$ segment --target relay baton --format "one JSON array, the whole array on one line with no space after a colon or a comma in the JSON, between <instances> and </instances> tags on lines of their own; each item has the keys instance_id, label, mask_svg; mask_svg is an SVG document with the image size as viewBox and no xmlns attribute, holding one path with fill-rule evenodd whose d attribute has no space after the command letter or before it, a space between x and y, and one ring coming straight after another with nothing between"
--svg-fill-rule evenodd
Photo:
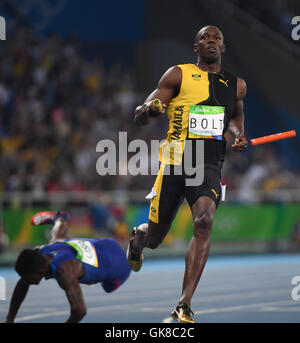
<instances>
[{"instance_id":1,"label":"relay baton","mask_svg":"<svg viewBox=\"0 0 300 343\"><path fill-rule=\"evenodd\" d=\"M270 135L251 139L251 143L253 147L254 146L271 142L289 138L297 136L296 135L296 131L294 130L290 130L292 131L288 131Z\"/></svg>"},{"instance_id":2,"label":"relay baton","mask_svg":"<svg viewBox=\"0 0 300 343\"><path fill-rule=\"evenodd\" d=\"M153 108L154 110L163 112L164 110L164 108L163 107L160 99L154 99L152 103Z\"/></svg>"}]
</instances>

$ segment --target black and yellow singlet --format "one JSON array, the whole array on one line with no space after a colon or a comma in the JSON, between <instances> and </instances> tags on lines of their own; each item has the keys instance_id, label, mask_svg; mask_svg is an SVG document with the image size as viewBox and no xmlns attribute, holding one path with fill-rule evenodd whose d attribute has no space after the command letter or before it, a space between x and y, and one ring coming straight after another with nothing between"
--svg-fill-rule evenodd
<instances>
[{"instance_id":1,"label":"black and yellow singlet","mask_svg":"<svg viewBox=\"0 0 300 343\"><path fill-rule=\"evenodd\" d=\"M166 141L162 146L160 150L160 162L166 161L162 154L162 149L167 145L174 143L175 148L169 159L168 163L177 165L181 163L186 140L190 140L201 139L205 140L204 145L204 159L206 162L213 161L224 161L226 142L223 134L227 131L236 100L237 88L237 77L230 73L225 71L218 73L212 73L201 70L194 64L183 64L178 66L182 72L182 79L179 92L177 96L171 100L167 107L167 112L169 119L169 128Z\"/></svg>"},{"instance_id":2,"label":"black and yellow singlet","mask_svg":"<svg viewBox=\"0 0 300 343\"><path fill-rule=\"evenodd\" d=\"M220 184L222 163L225 155L226 145L224 134L227 130L236 103L237 83L237 77L227 72L211 73L203 71L193 64L178 65L182 72L182 79L178 95L171 100L167 107L167 112L169 119L169 127L167 138L160 148L160 168L151 192L146 198L151 199L149 214L149 221L170 225L184 196L191 207L200 196L209 196L218 207L221 195L221 188ZM204 144L204 179L201 185L195 186L188 186L185 181L187 176L184 171L180 174L174 173L176 166L182 167L185 163L185 158L191 153L193 166L197 164L195 157L198 153L196 147L198 140L202 140ZM166 165L171 165L171 174L165 173ZM186 148L188 140L192 147L191 151Z\"/></svg>"}]
</instances>

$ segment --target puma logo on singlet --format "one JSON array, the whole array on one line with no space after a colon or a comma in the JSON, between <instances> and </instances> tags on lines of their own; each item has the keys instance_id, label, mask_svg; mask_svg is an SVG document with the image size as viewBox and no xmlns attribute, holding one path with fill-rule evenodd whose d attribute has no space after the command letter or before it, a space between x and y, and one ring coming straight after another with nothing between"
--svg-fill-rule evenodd
<instances>
[{"instance_id":1,"label":"puma logo on singlet","mask_svg":"<svg viewBox=\"0 0 300 343\"><path fill-rule=\"evenodd\" d=\"M228 84L227 84L229 80L223 81L225 80L219 79L220 82L224 83L227 88L228 86Z\"/></svg>"},{"instance_id":2,"label":"puma logo on singlet","mask_svg":"<svg viewBox=\"0 0 300 343\"><path fill-rule=\"evenodd\" d=\"M217 199L219 195L219 193L218 195L214 189L211 189L211 190L215 195Z\"/></svg>"}]
</instances>

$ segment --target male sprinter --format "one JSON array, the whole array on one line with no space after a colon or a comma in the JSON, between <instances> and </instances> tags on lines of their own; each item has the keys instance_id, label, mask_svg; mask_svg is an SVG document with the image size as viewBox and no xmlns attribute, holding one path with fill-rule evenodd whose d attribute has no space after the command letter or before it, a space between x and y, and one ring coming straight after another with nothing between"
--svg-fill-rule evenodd
<instances>
[{"instance_id":1,"label":"male sprinter","mask_svg":"<svg viewBox=\"0 0 300 343\"><path fill-rule=\"evenodd\" d=\"M169 129L166 141L160 149L160 168L152 192L148 195L152 198L149 213L149 223L142 224L132 230L131 236L127 251L128 262L133 271L139 271L143 262L143 247L154 249L161 243L168 232L172 222L184 195L187 200L192 212L194 235L189 245L185 260L186 264L181 297L177 306L171 314L172 319L182 322L194 322L190 306L192 297L202 274L209 252L213 218L221 197L220 176L225 154L226 142L224 135L232 134L235 140L232 146L234 151L244 151L247 146L247 141L244 135L244 124L243 101L246 94L246 86L245 81L222 69L221 62L221 57L225 50L223 33L215 26L205 26L195 36L194 51L197 55L197 63L177 65L167 70L160 80L157 87L148 97L143 105L137 107L135 111L135 121L137 125L147 125L151 119L167 111L169 119ZM184 149L188 140L192 147L192 158L194 164L196 155L195 148L197 140L202 140L204 145L204 179L202 184L197 186L186 186L187 175L183 172L180 176L173 172L171 167L184 164ZM177 149L166 163L162 158L162 148L166 144L176 142L182 145L182 151L179 155ZM159 110L153 103L154 98L161 100L163 108ZM169 175L165 175L164 170L167 164L171 165Z\"/></svg>"},{"instance_id":2,"label":"male sprinter","mask_svg":"<svg viewBox=\"0 0 300 343\"><path fill-rule=\"evenodd\" d=\"M14 322L16 316L19 308L25 297L31 284L38 285L42 278L48 279L55 278L60 286L65 292L71 308L70 316L66 322L71 323L80 322L87 312L80 284L91 284L100 283L106 292L112 292L119 288L127 279L130 273L130 269L124 252L118 244L113 239L87 239L83 238L73 239L69 239L68 228L66 222L69 216L66 212L57 213L44 211L36 214L31 221L33 225L54 224L51 233L51 239L49 244L35 249L25 249L19 255L15 265L15 269L21 277L17 284L13 293L6 322Z\"/></svg>"}]
</instances>

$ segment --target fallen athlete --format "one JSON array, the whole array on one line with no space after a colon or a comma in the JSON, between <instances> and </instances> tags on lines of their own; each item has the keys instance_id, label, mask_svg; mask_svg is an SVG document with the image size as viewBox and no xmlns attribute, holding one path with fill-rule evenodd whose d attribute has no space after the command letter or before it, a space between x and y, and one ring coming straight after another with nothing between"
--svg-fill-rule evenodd
<instances>
[{"instance_id":1,"label":"fallen athlete","mask_svg":"<svg viewBox=\"0 0 300 343\"><path fill-rule=\"evenodd\" d=\"M43 278L48 279L54 278L65 292L70 305L70 315L66 322L71 323L80 322L87 312L80 283L91 285L92 284L100 283L105 291L109 293L114 291L120 287L128 278L130 274L130 270L125 253L121 248L118 243L111 239L92 239L82 238L70 239L67 223L70 214L63 212L51 212L45 211L37 213L31 220L31 223L36 226L47 224L53 224L51 235L51 239L48 245L41 246L34 249L25 249L19 254L14 268L21 278L16 285L12 297L9 310L6 321L12 323L15 319L18 311L28 291L30 285L38 285Z\"/></svg>"}]
</instances>

